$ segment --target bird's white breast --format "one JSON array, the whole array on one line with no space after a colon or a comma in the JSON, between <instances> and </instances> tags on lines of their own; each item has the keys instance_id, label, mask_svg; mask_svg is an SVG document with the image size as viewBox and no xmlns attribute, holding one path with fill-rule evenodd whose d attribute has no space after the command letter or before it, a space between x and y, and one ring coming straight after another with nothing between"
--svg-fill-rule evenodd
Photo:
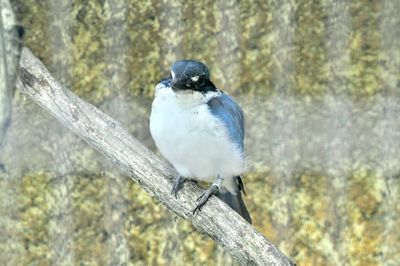
<instances>
[{"instance_id":1,"label":"bird's white breast","mask_svg":"<svg viewBox=\"0 0 400 266\"><path fill-rule=\"evenodd\" d=\"M212 115L206 103L209 97L215 97L219 93L204 95L198 92L191 91L187 91L176 93L170 88L166 87L157 88L156 96L153 102L150 120L150 130L153 138L158 148L164 157L172 163L175 168L182 176L207 181L214 181L217 176L226 177L232 177L241 174L244 166L243 155L236 145L230 140L227 131L222 123L219 119Z\"/></svg>"}]
</instances>

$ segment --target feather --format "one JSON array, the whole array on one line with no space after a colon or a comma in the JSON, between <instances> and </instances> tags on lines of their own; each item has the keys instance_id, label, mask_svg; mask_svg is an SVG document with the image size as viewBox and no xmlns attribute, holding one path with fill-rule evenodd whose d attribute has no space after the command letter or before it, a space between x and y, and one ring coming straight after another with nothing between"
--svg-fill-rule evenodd
<instances>
[{"instance_id":1,"label":"feather","mask_svg":"<svg viewBox=\"0 0 400 266\"><path fill-rule=\"evenodd\" d=\"M240 192L236 195L226 190L220 190L217 195L217 197L218 197L234 210L239 214L247 221L251 224L252 220L246 207L241 196Z\"/></svg>"},{"instance_id":2,"label":"feather","mask_svg":"<svg viewBox=\"0 0 400 266\"><path fill-rule=\"evenodd\" d=\"M222 92L219 96L211 98L207 103L208 106L212 114L219 118L226 126L230 137L232 140L238 147L243 154L244 127L244 119L242 110L236 102L229 96Z\"/></svg>"}]
</instances>

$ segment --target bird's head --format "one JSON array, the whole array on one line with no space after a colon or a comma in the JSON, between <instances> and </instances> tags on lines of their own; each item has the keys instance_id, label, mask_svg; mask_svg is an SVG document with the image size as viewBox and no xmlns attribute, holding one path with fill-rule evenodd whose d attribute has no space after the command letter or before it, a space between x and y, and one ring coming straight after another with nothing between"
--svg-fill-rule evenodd
<instances>
[{"instance_id":1,"label":"bird's head","mask_svg":"<svg viewBox=\"0 0 400 266\"><path fill-rule=\"evenodd\" d=\"M210 73L206 65L198 61L192 60L179 60L174 63L171 67L171 85L172 89L176 92L186 90L205 92L209 90L210 80Z\"/></svg>"}]
</instances>

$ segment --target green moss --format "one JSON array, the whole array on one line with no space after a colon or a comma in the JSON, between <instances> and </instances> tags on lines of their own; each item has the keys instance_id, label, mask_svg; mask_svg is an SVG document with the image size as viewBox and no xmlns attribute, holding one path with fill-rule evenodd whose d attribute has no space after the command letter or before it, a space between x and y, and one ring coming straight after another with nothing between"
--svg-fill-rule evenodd
<instances>
[{"instance_id":1,"label":"green moss","mask_svg":"<svg viewBox=\"0 0 400 266\"><path fill-rule=\"evenodd\" d=\"M275 107L270 101L272 95L294 96L298 98L322 98L326 95L349 95L351 99L372 98L386 91L397 96L400 79L398 72L399 52L398 40L392 36L384 37L381 23L383 18L391 17L384 26L391 32L397 32L398 20L394 15L382 14L384 7L380 1L353 1L345 5L340 14L343 21L332 19L334 1L260 1L256 4L250 1L189 1L184 3L180 1L57 1L17 0L16 6L17 13L26 30L25 44L37 54L58 80L84 99L105 109L111 99L118 99L111 104L127 104L123 114L117 116L131 132L148 146L153 147L147 128L149 108L156 82L168 74L169 65L177 59L192 58L205 61L212 70L212 77L218 87L240 98L254 123L247 127L249 134L257 137L246 139L246 147L257 147L260 140L267 141L255 127L268 129L272 122L262 118L274 113ZM4 225L0 243L0 254L9 254L18 264L50 265L56 262L70 264L60 254L70 254L74 263L85 265L122 264L141 265L188 265L193 264L224 265L232 263L232 258L223 255L214 242L196 231L190 224L175 217L152 199L128 178L98 173L104 166L94 151L61 133L56 136L48 136L49 118L40 113L33 118L29 115L38 111L17 94L16 110L26 129L13 134L22 147L29 147L34 155L21 158L21 165L37 163L52 157L52 145L59 142L77 146L77 150L68 154L72 170L60 178L60 173L42 170L22 174L17 181L0 179L0 190L11 198L16 195L17 208L11 211L10 204L3 201L0 210ZM376 169L371 169L358 162L345 162L353 166L349 176L329 176L327 168L317 172L298 172L295 167L304 154L299 151L295 161L282 165L289 173L273 173L265 162L266 156L275 157L264 150L252 157L251 169L244 179L248 196L244 198L256 227L300 265L374 265L388 261L393 265L399 264L399 229L398 178L387 179ZM289 135L286 141L294 147L298 146ZM361 116L364 109L356 109L353 116ZM323 140L314 139L309 141L324 145ZM47 139L38 145L32 145L38 139ZM316 112L325 112L316 103ZM265 101L262 109L255 103ZM387 186L395 191L390 196Z\"/></svg>"}]
</instances>

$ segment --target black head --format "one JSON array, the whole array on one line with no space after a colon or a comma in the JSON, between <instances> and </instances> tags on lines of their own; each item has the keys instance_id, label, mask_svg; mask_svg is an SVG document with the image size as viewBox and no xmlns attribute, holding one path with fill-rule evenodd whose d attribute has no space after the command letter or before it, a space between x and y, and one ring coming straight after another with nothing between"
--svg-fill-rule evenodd
<instances>
[{"instance_id":1,"label":"black head","mask_svg":"<svg viewBox=\"0 0 400 266\"><path fill-rule=\"evenodd\" d=\"M210 73L206 65L198 61L192 60L181 60L175 62L171 67L171 76L172 80L171 82L171 86L174 91L185 90L193 90L202 92L206 92L212 90L216 90L210 80Z\"/></svg>"}]
</instances>

